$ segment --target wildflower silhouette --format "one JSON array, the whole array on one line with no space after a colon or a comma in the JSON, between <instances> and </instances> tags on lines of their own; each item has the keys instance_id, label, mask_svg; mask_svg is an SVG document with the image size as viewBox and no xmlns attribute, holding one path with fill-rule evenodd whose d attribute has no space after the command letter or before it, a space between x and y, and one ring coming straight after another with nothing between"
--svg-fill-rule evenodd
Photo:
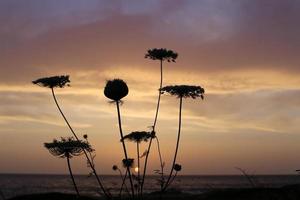
<instances>
[{"instance_id":1,"label":"wildflower silhouette","mask_svg":"<svg viewBox=\"0 0 300 200\"><path fill-rule=\"evenodd\" d=\"M129 168L130 169L134 167L134 159L132 158L126 158L128 159L123 159L122 162L124 168Z\"/></svg>"},{"instance_id":2,"label":"wildflower silhouette","mask_svg":"<svg viewBox=\"0 0 300 200\"><path fill-rule=\"evenodd\" d=\"M152 139L152 134L150 132L142 131L134 131L136 132L131 132L131 133L125 136L124 136L122 140L127 140L135 142L137 145L137 152L138 170L138 178L137 176L138 184L138 192L140 192L141 181L140 176L140 153L139 144L144 141L145 142L147 142L151 137Z\"/></svg>"},{"instance_id":3,"label":"wildflower silhouette","mask_svg":"<svg viewBox=\"0 0 300 200\"><path fill-rule=\"evenodd\" d=\"M129 90L127 85L123 80L119 79L114 79L112 80L108 80L104 89L104 95L108 98L112 100L112 102L116 103L118 118L119 130L122 144L125 157L126 160L128 160L127 150L126 147L125 143L123 139L123 135L121 118L120 109L120 103L122 103L121 99L128 95ZM130 167L127 167L130 183L132 195L133 198L134 196L134 188L132 179L131 174Z\"/></svg>"},{"instance_id":4,"label":"wildflower silhouette","mask_svg":"<svg viewBox=\"0 0 300 200\"><path fill-rule=\"evenodd\" d=\"M120 79L113 79L115 80L111 80L107 81L104 91L105 96L110 99L116 102L120 102L122 98L123 98L128 95L128 91L129 92L127 84L122 80Z\"/></svg>"},{"instance_id":5,"label":"wildflower silhouette","mask_svg":"<svg viewBox=\"0 0 300 200\"><path fill-rule=\"evenodd\" d=\"M174 166L174 170L177 172L181 171L182 167L180 164L175 164Z\"/></svg>"},{"instance_id":6,"label":"wildflower silhouette","mask_svg":"<svg viewBox=\"0 0 300 200\"><path fill-rule=\"evenodd\" d=\"M181 116L182 108L182 102L183 98L190 98L195 99L199 97L203 100L204 98L204 94L205 92L203 88L199 86L181 85L177 85L173 86L167 86L163 87L160 91L162 94L167 93L168 93L173 96L175 96L180 99L179 106L179 125L177 139L176 147L174 156L173 161L172 167L170 171L170 173L164 187L162 191L165 191L169 185L173 172L175 166L178 150L180 138L181 128L181 121L182 114Z\"/></svg>"},{"instance_id":7,"label":"wildflower silhouette","mask_svg":"<svg viewBox=\"0 0 300 200\"><path fill-rule=\"evenodd\" d=\"M158 48L152 48L154 49L149 49L145 55L145 58L148 58L152 60L156 60L160 61L160 84L159 88L157 104L156 111L152 128L154 132L155 130L158 116L160 104L161 94L160 90L161 90L163 82L163 61L172 62L170 61L175 62L178 56L178 54L172 50L168 50L164 48L156 49ZM141 192L142 194L144 182L146 174L148 159L150 152L153 138L151 138L149 143L145 160L144 167L143 176L141 184ZM161 170L161 177L162 181L164 176L163 173L163 165L161 156L161 152L159 151ZM158 142L158 138L156 138L157 143ZM158 143L158 150L160 149Z\"/></svg>"},{"instance_id":8,"label":"wildflower silhouette","mask_svg":"<svg viewBox=\"0 0 300 200\"><path fill-rule=\"evenodd\" d=\"M118 167L117 165L113 165L112 169L115 171L120 169Z\"/></svg>"},{"instance_id":9,"label":"wildflower silhouette","mask_svg":"<svg viewBox=\"0 0 300 200\"><path fill-rule=\"evenodd\" d=\"M126 178L125 178L127 175L127 170L124 177L122 173L122 172L118 167L117 165L113 165L112 168L113 171L118 171L121 179L122 181L121 187L119 193L119 198L121 198L122 193L124 185L125 185L126 190L128 194L130 194L129 192L126 184L125 181Z\"/></svg>"},{"instance_id":10,"label":"wildflower silhouette","mask_svg":"<svg viewBox=\"0 0 300 200\"><path fill-rule=\"evenodd\" d=\"M95 168L95 164L94 161L96 156L95 151L88 151L89 157L91 162L90 164L87 160L87 167L93 169L91 168ZM84 134L83 137L85 141L89 144L88 135L86 134ZM92 176L93 172L92 170L89 175L90 176Z\"/></svg>"},{"instance_id":11,"label":"wildflower silhouette","mask_svg":"<svg viewBox=\"0 0 300 200\"><path fill-rule=\"evenodd\" d=\"M93 150L90 145L86 142L75 140L71 137L66 139L61 137L61 141L56 140L52 140L54 141L50 143L44 143L45 148L47 148L52 155L62 158L66 158L69 171L77 196L80 196L72 171L71 167L70 160L73 156L78 156L83 154L83 150L85 150L89 152Z\"/></svg>"},{"instance_id":12,"label":"wildflower silhouette","mask_svg":"<svg viewBox=\"0 0 300 200\"><path fill-rule=\"evenodd\" d=\"M134 166L134 160L133 158L129 158L125 159L125 157L122 161L122 165L126 170L126 171L123 181L122 185L126 184L125 183L125 181L128 174L129 176L129 172L132 172L130 171ZM130 175L131 177L131 174Z\"/></svg>"},{"instance_id":13,"label":"wildflower silhouette","mask_svg":"<svg viewBox=\"0 0 300 200\"><path fill-rule=\"evenodd\" d=\"M33 83L43 87L47 87L52 89L57 87L62 88L64 88L66 86L70 86L69 83L70 83L69 76L70 75L63 75L61 76L57 76L41 78L31 82Z\"/></svg>"},{"instance_id":14,"label":"wildflower silhouette","mask_svg":"<svg viewBox=\"0 0 300 200\"><path fill-rule=\"evenodd\" d=\"M172 183L175 179L179 171L180 172L182 168L182 166L181 165L176 163L173 168L174 168L175 172L175 173L168 185L171 185Z\"/></svg>"},{"instance_id":15,"label":"wildflower silhouette","mask_svg":"<svg viewBox=\"0 0 300 200\"><path fill-rule=\"evenodd\" d=\"M155 134L155 133L154 131L154 136L156 140L157 146L157 150L159 155L160 163L160 168L162 169L158 170L155 170L157 174L161 175L160 176L160 177L159 181L160 185L162 191L165 182L164 171L165 162L163 162L160 148L160 143L158 138Z\"/></svg>"},{"instance_id":16,"label":"wildflower silhouette","mask_svg":"<svg viewBox=\"0 0 300 200\"><path fill-rule=\"evenodd\" d=\"M36 80L32 81L32 83L38 85L42 87L46 87L51 89L52 95L56 105L59 111L70 130L77 141L80 141L75 132L68 121L63 112L61 108L58 103L57 98L56 99L54 88L63 88L66 86L70 86L70 84L69 75L64 75L60 76L54 76L50 77L40 78ZM85 149L83 149L83 153L85 154L87 161L89 164L93 172L100 187L107 199L111 199L111 195L108 193L107 192L102 183L98 175L97 174L96 169L94 168L93 164L88 155Z\"/></svg>"}]
</instances>

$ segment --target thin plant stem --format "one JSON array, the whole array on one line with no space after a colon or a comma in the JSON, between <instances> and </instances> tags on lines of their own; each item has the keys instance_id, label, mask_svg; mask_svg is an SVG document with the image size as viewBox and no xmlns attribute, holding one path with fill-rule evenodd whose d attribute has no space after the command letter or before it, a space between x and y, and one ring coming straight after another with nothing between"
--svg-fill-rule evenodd
<instances>
[{"instance_id":1,"label":"thin plant stem","mask_svg":"<svg viewBox=\"0 0 300 200\"><path fill-rule=\"evenodd\" d=\"M119 105L119 101L116 101L116 102L118 117L119 128L121 140L122 144L125 157L126 161L128 160L127 152L124 140L123 139L123 134L122 127L121 118ZM134 188L132 179L131 175L130 168L129 166L126 166L127 168L129 178L131 187L132 195L133 199L134 197Z\"/></svg>"},{"instance_id":2,"label":"thin plant stem","mask_svg":"<svg viewBox=\"0 0 300 200\"><path fill-rule=\"evenodd\" d=\"M140 191L140 185L141 187L140 182L141 184L140 179L140 155L139 151L140 153L139 146L139 142L137 142L137 152L138 166L138 186L137 191L138 195Z\"/></svg>"},{"instance_id":3,"label":"thin plant stem","mask_svg":"<svg viewBox=\"0 0 300 200\"><path fill-rule=\"evenodd\" d=\"M93 166L94 167L95 167L94 160L94 158L91 152L92 151L88 151L89 156L92 164ZM88 139L85 140L89 143Z\"/></svg>"},{"instance_id":4,"label":"thin plant stem","mask_svg":"<svg viewBox=\"0 0 300 200\"><path fill-rule=\"evenodd\" d=\"M171 167L172 167L166 183L162 191L165 191L169 185L170 179L171 179L174 168L174 164L175 166L178 150L180 138L181 126L181 119L182 103L182 98L184 97L180 97L179 113L179 126L178 131L177 142L174 156L173 163Z\"/></svg>"},{"instance_id":5,"label":"thin plant stem","mask_svg":"<svg viewBox=\"0 0 300 200\"><path fill-rule=\"evenodd\" d=\"M176 177L178 173L177 170L174 175L170 181L167 187L172 184Z\"/></svg>"},{"instance_id":6,"label":"thin plant stem","mask_svg":"<svg viewBox=\"0 0 300 200\"><path fill-rule=\"evenodd\" d=\"M159 111L160 103L161 95L161 91L160 91L162 87L163 79L163 75L162 64L162 60L160 60L160 73L161 71L160 76L160 83L159 92L157 106L156 110L155 117L153 125L153 130L155 129L157 121Z\"/></svg>"},{"instance_id":7,"label":"thin plant stem","mask_svg":"<svg viewBox=\"0 0 300 200\"><path fill-rule=\"evenodd\" d=\"M159 154L161 169L161 190L162 190L164 183L164 167L161 154L160 145L158 137L156 135L155 139L156 138L157 145L157 149Z\"/></svg>"},{"instance_id":8,"label":"thin plant stem","mask_svg":"<svg viewBox=\"0 0 300 200\"><path fill-rule=\"evenodd\" d=\"M162 87L163 81L163 64L162 66L163 61L161 59L160 62L160 84L158 98L156 110L155 116L153 124L153 131L155 131L158 115L159 111L161 95L161 91L160 91ZM150 152L153 138L151 136L149 143L146 156L145 159L143 175L141 185L141 194L143 193L143 189L144 183L145 178L147 169L148 159Z\"/></svg>"},{"instance_id":9,"label":"thin plant stem","mask_svg":"<svg viewBox=\"0 0 300 200\"><path fill-rule=\"evenodd\" d=\"M82 148L88 162L93 172L100 187L104 194L107 199L111 199L111 195L107 193L103 185L100 180L99 176L97 174L96 170L93 165L93 164L89 158L89 157L85 149L83 148ZM55 95L54 90L55 89L51 88L53 98L57 107L59 111L66 123L73 135L77 141L80 141L75 132L66 118L59 105Z\"/></svg>"},{"instance_id":10,"label":"thin plant stem","mask_svg":"<svg viewBox=\"0 0 300 200\"><path fill-rule=\"evenodd\" d=\"M244 169L237 167L235 168L240 171L248 181L253 188L256 188L257 186L254 180L253 181L253 177L250 176Z\"/></svg>"},{"instance_id":11,"label":"thin plant stem","mask_svg":"<svg viewBox=\"0 0 300 200\"><path fill-rule=\"evenodd\" d=\"M130 193L128 189L127 185L125 181L127 176L127 168L124 176L122 179L122 183L119 194L120 197L124 187L125 186L126 191L130 196Z\"/></svg>"},{"instance_id":12,"label":"thin plant stem","mask_svg":"<svg viewBox=\"0 0 300 200\"><path fill-rule=\"evenodd\" d=\"M78 197L80 196L79 193L79 191L75 182L75 181L72 171L70 164L70 160L69 156L66 156L67 160L67 163L70 175L75 189L76 193Z\"/></svg>"}]
</instances>

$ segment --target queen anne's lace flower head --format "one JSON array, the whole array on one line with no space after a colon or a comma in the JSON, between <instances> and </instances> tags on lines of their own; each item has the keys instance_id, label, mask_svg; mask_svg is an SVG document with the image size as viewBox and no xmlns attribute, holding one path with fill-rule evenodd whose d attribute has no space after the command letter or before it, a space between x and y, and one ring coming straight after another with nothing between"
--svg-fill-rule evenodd
<instances>
[{"instance_id":1,"label":"queen anne's lace flower head","mask_svg":"<svg viewBox=\"0 0 300 200\"><path fill-rule=\"evenodd\" d=\"M199 97L202 99L204 99L204 94L205 92L203 88L199 86L181 85L175 85L173 86L166 86L164 87L160 90L162 94L164 93L168 93L173 96L177 96L179 98L191 98L195 99L195 98Z\"/></svg>"},{"instance_id":2,"label":"queen anne's lace flower head","mask_svg":"<svg viewBox=\"0 0 300 200\"><path fill-rule=\"evenodd\" d=\"M62 88L66 86L70 86L69 83L70 83L69 76L70 75L63 75L61 76L56 76L40 78L36 80L32 81L32 83L38 85L42 87L54 88L57 87Z\"/></svg>"},{"instance_id":3,"label":"queen anne's lace flower head","mask_svg":"<svg viewBox=\"0 0 300 200\"><path fill-rule=\"evenodd\" d=\"M123 137L123 140L127 140L132 141L138 143L142 142L142 141L146 142L152 137L153 137L151 133L152 132L140 131L135 131Z\"/></svg>"},{"instance_id":4,"label":"queen anne's lace flower head","mask_svg":"<svg viewBox=\"0 0 300 200\"><path fill-rule=\"evenodd\" d=\"M68 157L70 158L74 156L78 156L82 154L84 150L91 152L94 151L90 145L89 143L79 140L75 140L71 137L67 138L61 138L61 140L60 141L55 139L53 142L49 143L44 143L45 148L47 148L52 155L57 156L63 158Z\"/></svg>"},{"instance_id":5,"label":"queen anne's lace flower head","mask_svg":"<svg viewBox=\"0 0 300 200\"><path fill-rule=\"evenodd\" d=\"M176 58L177 60L178 55L177 53L171 50L168 50L164 48L156 49L158 48L152 48L154 49L149 49L145 55L145 58L148 58L154 60L158 60L165 61L165 60L169 62L175 62Z\"/></svg>"},{"instance_id":6,"label":"queen anne's lace flower head","mask_svg":"<svg viewBox=\"0 0 300 200\"><path fill-rule=\"evenodd\" d=\"M133 158L129 158L127 159L123 159L122 162L124 168L133 168L134 164L134 159Z\"/></svg>"}]
</instances>

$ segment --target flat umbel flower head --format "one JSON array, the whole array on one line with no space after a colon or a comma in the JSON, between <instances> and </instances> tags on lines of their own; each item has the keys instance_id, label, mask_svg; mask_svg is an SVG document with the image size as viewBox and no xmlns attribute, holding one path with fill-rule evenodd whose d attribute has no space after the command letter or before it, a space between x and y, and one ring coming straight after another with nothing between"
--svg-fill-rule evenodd
<instances>
[{"instance_id":1,"label":"flat umbel flower head","mask_svg":"<svg viewBox=\"0 0 300 200\"><path fill-rule=\"evenodd\" d=\"M122 162L124 168L128 168L126 167L130 168L133 168L134 164L134 159L133 158L129 158L127 159L123 159Z\"/></svg>"},{"instance_id":2,"label":"flat umbel flower head","mask_svg":"<svg viewBox=\"0 0 300 200\"><path fill-rule=\"evenodd\" d=\"M44 143L45 148L47 148L52 155L57 156L63 158L67 157L71 158L73 156L78 156L82 154L83 152L83 150L89 151L89 152L93 151L91 145L86 142L79 140L75 140L71 137L66 139L65 138L61 138L61 140L53 140L53 142L49 143Z\"/></svg>"},{"instance_id":3,"label":"flat umbel flower head","mask_svg":"<svg viewBox=\"0 0 300 200\"><path fill-rule=\"evenodd\" d=\"M111 80L108 80L104 89L104 93L106 97L114 101L119 101L128 94L129 90L127 85L123 80L119 79L115 79Z\"/></svg>"},{"instance_id":4,"label":"flat umbel flower head","mask_svg":"<svg viewBox=\"0 0 300 200\"><path fill-rule=\"evenodd\" d=\"M158 48L152 48L154 49L149 49L145 55L145 58L148 58L154 60L158 60L165 61L165 60L169 62L175 62L176 58L177 60L178 55L177 53L171 50L168 50L164 48L156 49Z\"/></svg>"},{"instance_id":5,"label":"flat umbel flower head","mask_svg":"<svg viewBox=\"0 0 300 200\"><path fill-rule=\"evenodd\" d=\"M173 96L177 96L179 98L191 98L195 99L199 97L203 100L204 98L204 94L205 92L203 88L199 86L181 85L176 85L172 86L166 86L164 87L160 90L162 94L167 93L168 93Z\"/></svg>"},{"instance_id":6,"label":"flat umbel flower head","mask_svg":"<svg viewBox=\"0 0 300 200\"><path fill-rule=\"evenodd\" d=\"M141 141L147 142L152 136L151 132L141 131L135 131L123 137L123 140L127 140L132 141L138 143L143 142Z\"/></svg>"},{"instance_id":7,"label":"flat umbel flower head","mask_svg":"<svg viewBox=\"0 0 300 200\"><path fill-rule=\"evenodd\" d=\"M40 78L36 80L32 81L32 83L38 85L42 87L54 88L57 87L62 88L66 86L70 86L69 83L70 83L69 76L70 75L63 75L61 76L56 76Z\"/></svg>"}]
</instances>

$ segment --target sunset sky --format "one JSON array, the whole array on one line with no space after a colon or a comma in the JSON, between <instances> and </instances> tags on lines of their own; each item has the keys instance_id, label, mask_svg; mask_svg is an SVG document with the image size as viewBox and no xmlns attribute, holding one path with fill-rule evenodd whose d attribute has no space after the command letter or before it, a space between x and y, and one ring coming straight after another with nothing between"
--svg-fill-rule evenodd
<instances>
[{"instance_id":1,"label":"sunset sky","mask_svg":"<svg viewBox=\"0 0 300 200\"><path fill-rule=\"evenodd\" d=\"M30 82L40 77L70 74L71 87L56 90L58 99L67 117L79 135L88 134L91 142L96 151L96 165L99 173L112 174L111 165L120 164L123 154L118 131L116 109L102 93L107 79L122 78L127 82L130 91L121 108L125 133L140 130L148 130L153 121L160 78L159 62L143 58L148 48L165 48L175 50L179 55L176 63L164 63L164 85L183 84L200 85L206 89L205 100L184 100L181 144L177 161L183 165L182 174L240 174L234 167L240 167L254 174L293 174L300 166L300 58L300 1L294 0L141 0L24 0L0 0L0 9L0 173L67 173L65 160L53 157L43 146L43 142L50 142L54 138L72 136L56 108L49 89L35 86ZM178 124L178 99L163 95L157 130L157 134L160 139L163 157L168 171L175 146ZM83 156L72 159L75 173L85 174L89 173ZM149 174L159 167L155 144L150 157ZM135 144L128 143L131 157L135 157ZM142 152L147 147L143 143Z\"/></svg>"}]
</instances>

